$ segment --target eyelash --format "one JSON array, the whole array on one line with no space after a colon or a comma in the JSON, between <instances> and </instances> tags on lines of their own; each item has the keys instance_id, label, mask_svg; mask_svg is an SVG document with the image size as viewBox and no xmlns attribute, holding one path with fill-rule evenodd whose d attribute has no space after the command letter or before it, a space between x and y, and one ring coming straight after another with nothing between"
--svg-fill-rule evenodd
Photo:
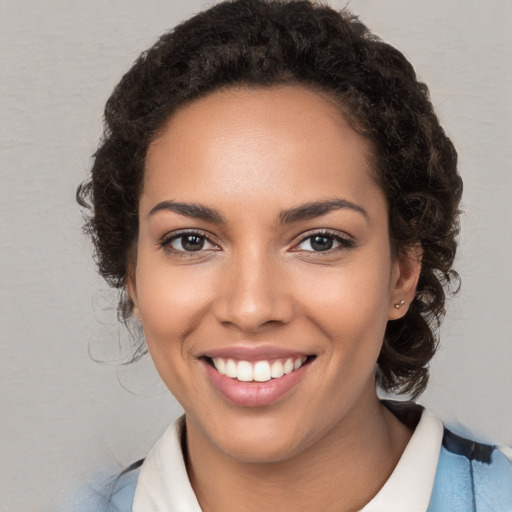
<instances>
[{"instance_id":1,"label":"eyelash","mask_svg":"<svg viewBox=\"0 0 512 512\"><path fill-rule=\"evenodd\" d=\"M324 251L316 251L312 250L307 252L318 254L331 254L338 251L343 250L349 250L355 248L356 244L354 240L346 236L342 235L338 232L327 230L320 230L308 234L300 239L300 241L293 247L297 247L309 240L312 240L316 237L322 237L330 239L339 244L337 247L330 248ZM301 249L294 249L293 252L299 252Z\"/></svg>"},{"instance_id":2,"label":"eyelash","mask_svg":"<svg viewBox=\"0 0 512 512\"><path fill-rule=\"evenodd\" d=\"M349 250L354 248L357 244L352 239L335 232L328 230L320 230L308 234L300 239L292 248L292 252L301 252L301 249L296 248L303 243L316 237L322 237L330 239L339 244L337 247L332 247L324 251L317 251L313 250L304 252L316 254L330 254L342 250ZM218 246L210 238L204 231L190 229L182 232L175 233L165 237L159 242L158 246L166 252L176 254L182 256L189 256L198 255L205 252L202 247L196 251L189 251L176 249L171 246L172 242L192 236L195 236L207 242L213 246L218 250Z\"/></svg>"},{"instance_id":3,"label":"eyelash","mask_svg":"<svg viewBox=\"0 0 512 512\"><path fill-rule=\"evenodd\" d=\"M173 241L183 239L187 237L194 236L198 238L203 239L215 247L218 247L210 238L204 231L190 229L176 233L164 237L158 244L164 251L182 256L190 256L196 254L202 253L205 251L201 249L197 251L189 251L176 249L171 246Z\"/></svg>"}]
</instances>

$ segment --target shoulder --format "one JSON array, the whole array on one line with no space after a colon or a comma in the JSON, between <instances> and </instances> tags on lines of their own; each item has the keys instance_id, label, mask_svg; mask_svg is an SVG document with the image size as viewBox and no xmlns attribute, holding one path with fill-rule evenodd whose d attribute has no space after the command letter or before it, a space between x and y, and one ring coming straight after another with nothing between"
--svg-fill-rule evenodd
<instances>
[{"instance_id":1,"label":"shoulder","mask_svg":"<svg viewBox=\"0 0 512 512\"><path fill-rule=\"evenodd\" d=\"M131 465L118 475L98 477L95 481L75 493L62 510L62 512L131 512L136 487L143 459Z\"/></svg>"},{"instance_id":2,"label":"shoulder","mask_svg":"<svg viewBox=\"0 0 512 512\"><path fill-rule=\"evenodd\" d=\"M412 463L407 466L409 470L420 475L420 479L413 482L417 488L421 488L422 480L429 483L429 501L428 512L512 512L512 464L500 448L494 445L482 443L458 435L445 427L437 417L416 403L384 401L384 405L414 432L413 436L403 456L413 452ZM406 477L400 483L408 482Z\"/></svg>"},{"instance_id":3,"label":"shoulder","mask_svg":"<svg viewBox=\"0 0 512 512\"><path fill-rule=\"evenodd\" d=\"M124 470L116 479L110 498L110 505L112 508L112 512L131 512L136 487L140 470L143 460L141 460L136 462Z\"/></svg>"},{"instance_id":4,"label":"shoulder","mask_svg":"<svg viewBox=\"0 0 512 512\"><path fill-rule=\"evenodd\" d=\"M512 465L507 458L496 446L482 443L462 437L445 428L443 438L429 511L438 511L463 512L470 511L487 512L512 511Z\"/></svg>"}]
</instances>

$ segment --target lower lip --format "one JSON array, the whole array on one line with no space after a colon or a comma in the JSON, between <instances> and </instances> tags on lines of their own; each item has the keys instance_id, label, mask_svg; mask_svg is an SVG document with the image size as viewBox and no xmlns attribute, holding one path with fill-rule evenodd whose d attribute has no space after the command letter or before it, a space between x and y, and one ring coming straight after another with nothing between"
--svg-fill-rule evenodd
<instances>
[{"instance_id":1,"label":"lower lip","mask_svg":"<svg viewBox=\"0 0 512 512\"><path fill-rule=\"evenodd\" d=\"M309 365L306 364L288 374L282 377L263 382L244 382L222 375L206 361L203 361L203 365L212 384L221 395L230 402L238 406L247 407L260 407L272 404L280 399L291 391L299 382L303 377Z\"/></svg>"}]
</instances>

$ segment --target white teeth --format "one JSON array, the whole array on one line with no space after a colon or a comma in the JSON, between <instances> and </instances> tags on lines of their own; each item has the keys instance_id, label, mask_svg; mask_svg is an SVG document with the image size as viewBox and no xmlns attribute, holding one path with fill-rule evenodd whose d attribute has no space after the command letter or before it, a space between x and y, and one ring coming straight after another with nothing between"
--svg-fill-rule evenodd
<instances>
[{"instance_id":1,"label":"white teeth","mask_svg":"<svg viewBox=\"0 0 512 512\"><path fill-rule=\"evenodd\" d=\"M237 365L233 359L228 359L226 363L226 371L225 375L231 378L237 378Z\"/></svg>"},{"instance_id":2,"label":"white teeth","mask_svg":"<svg viewBox=\"0 0 512 512\"><path fill-rule=\"evenodd\" d=\"M291 359L287 359L284 365L283 370L284 368L284 373L287 374L291 373L294 369L294 361Z\"/></svg>"},{"instance_id":3,"label":"white teeth","mask_svg":"<svg viewBox=\"0 0 512 512\"><path fill-rule=\"evenodd\" d=\"M237 374L236 378L240 381L247 382L254 380L253 371L252 365L246 361L239 361L237 367Z\"/></svg>"},{"instance_id":4,"label":"white teeth","mask_svg":"<svg viewBox=\"0 0 512 512\"><path fill-rule=\"evenodd\" d=\"M215 358L213 361L216 368L222 375L226 375L226 363L224 359L220 358Z\"/></svg>"},{"instance_id":5,"label":"white teeth","mask_svg":"<svg viewBox=\"0 0 512 512\"><path fill-rule=\"evenodd\" d=\"M255 364L254 368L253 377L254 375L254 380L259 382L263 382L267 381L271 379L271 372L269 363L266 361L260 361Z\"/></svg>"},{"instance_id":6,"label":"white teeth","mask_svg":"<svg viewBox=\"0 0 512 512\"><path fill-rule=\"evenodd\" d=\"M254 363L246 361L237 361L218 357L212 359L215 368L223 375L244 382L264 382L268 381L272 378L279 378L300 368L306 360L306 356L294 359L290 358L283 360L276 360L272 362L265 360L258 361Z\"/></svg>"},{"instance_id":7,"label":"white teeth","mask_svg":"<svg viewBox=\"0 0 512 512\"><path fill-rule=\"evenodd\" d=\"M276 361L272 364L271 369L271 377L274 378L278 378L283 376L284 374L283 364L279 361Z\"/></svg>"}]
</instances>

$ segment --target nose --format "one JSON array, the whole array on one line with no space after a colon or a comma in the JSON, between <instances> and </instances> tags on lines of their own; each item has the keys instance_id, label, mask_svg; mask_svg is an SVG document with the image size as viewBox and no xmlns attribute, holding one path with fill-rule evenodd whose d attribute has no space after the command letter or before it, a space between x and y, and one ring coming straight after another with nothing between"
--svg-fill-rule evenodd
<instances>
[{"instance_id":1,"label":"nose","mask_svg":"<svg viewBox=\"0 0 512 512\"><path fill-rule=\"evenodd\" d=\"M241 256L226 264L226 269L223 274L214 305L214 315L219 322L227 326L232 326L247 334L253 334L263 331L271 326L285 325L290 322L293 316L293 302L287 285L287 281L284 270L272 257L253 251L253 253Z\"/></svg>"}]
</instances>

